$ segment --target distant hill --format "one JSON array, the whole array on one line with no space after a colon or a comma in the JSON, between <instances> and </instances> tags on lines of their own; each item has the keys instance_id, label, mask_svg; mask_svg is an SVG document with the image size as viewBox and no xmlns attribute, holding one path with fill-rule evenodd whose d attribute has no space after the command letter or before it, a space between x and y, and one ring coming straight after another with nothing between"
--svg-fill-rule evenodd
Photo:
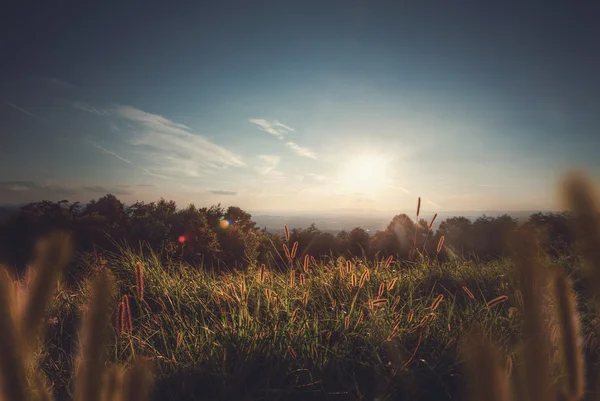
<instances>
[{"instance_id":1,"label":"distant hill","mask_svg":"<svg viewBox=\"0 0 600 401\"><path fill-rule=\"evenodd\" d=\"M334 213L316 212L312 214L307 212L297 213L284 212L272 213L252 213L252 218L260 227L276 233L283 232L284 223L291 228L307 228L314 222L320 230L328 232L338 232L342 230L349 231L356 227L361 227L370 232L384 229L389 223L395 214L403 213L387 213L373 211L375 212L349 213ZM494 217L506 214L520 221L528 219L531 214L537 213L540 211L440 211L432 228L436 229L443 220L456 216L466 217L472 221L484 215ZM429 221L434 215L430 213L424 213L419 216ZM415 211L405 212L414 219Z\"/></svg>"},{"instance_id":2,"label":"distant hill","mask_svg":"<svg viewBox=\"0 0 600 401\"><path fill-rule=\"evenodd\" d=\"M272 233L283 233L283 227L286 223L290 228L308 228L313 222L321 231L334 233L344 230L349 231L356 227L360 227L370 232L384 229L392 219L395 214L405 213L414 218L415 211L392 213L366 209L346 209L333 212L316 211L312 212L301 211L251 212L252 218L260 228L265 228ZM525 220L532 214L539 211L443 211L439 213L433 228L436 229L443 220L456 216L462 216L473 220L484 215L494 217L507 214L520 221ZM10 216L18 211L19 205L0 203L0 223L5 221ZM433 213L425 212L420 215L427 220L432 219Z\"/></svg>"}]
</instances>

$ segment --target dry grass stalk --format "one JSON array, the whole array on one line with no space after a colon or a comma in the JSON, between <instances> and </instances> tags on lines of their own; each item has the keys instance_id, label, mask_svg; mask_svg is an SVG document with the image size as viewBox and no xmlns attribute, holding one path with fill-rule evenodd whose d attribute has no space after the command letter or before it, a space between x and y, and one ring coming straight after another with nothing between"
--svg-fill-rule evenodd
<instances>
[{"instance_id":1,"label":"dry grass stalk","mask_svg":"<svg viewBox=\"0 0 600 401\"><path fill-rule=\"evenodd\" d=\"M109 307L110 287L108 277L106 272L102 271L92 284L92 290L91 299L88 312L84 318L82 330L83 339L81 344L80 353L80 364L79 369L76 375L75 394L74 401L100 401L101 390L102 384L100 379L104 370L103 348L107 337L106 324L109 318Z\"/></svg>"},{"instance_id":2,"label":"dry grass stalk","mask_svg":"<svg viewBox=\"0 0 600 401\"><path fill-rule=\"evenodd\" d=\"M308 274L309 272L309 263L310 257L307 253L304 258L303 264L303 268L304 272Z\"/></svg>"},{"instance_id":3,"label":"dry grass stalk","mask_svg":"<svg viewBox=\"0 0 600 401\"><path fill-rule=\"evenodd\" d=\"M300 273L299 278L299 282L301 286L304 286L305 284L305 277L303 273Z\"/></svg>"},{"instance_id":4,"label":"dry grass stalk","mask_svg":"<svg viewBox=\"0 0 600 401\"><path fill-rule=\"evenodd\" d=\"M121 336L123 332L124 329L123 324L123 302L119 302L115 314L115 330L117 334L117 336Z\"/></svg>"},{"instance_id":5,"label":"dry grass stalk","mask_svg":"<svg viewBox=\"0 0 600 401\"><path fill-rule=\"evenodd\" d=\"M381 306L387 304L388 302L388 300L384 298L379 298L372 301L372 306L375 307Z\"/></svg>"},{"instance_id":6,"label":"dry grass stalk","mask_svg":"<svg viewBox=\"0 0 600 401\"><path fill-rule=\"evenodd\" d=\"M36 251L36 260L34 264L35 268L33 276L27 292L28 296L23 313L22 320L23 325L22 329L25 336L26 345L32 347L35 339L41 326L40 323L44 315L46 306L47 306L61 274L71 257L73 252L73 247L71 239L68 234L62 232L58 232L48 236L43 240L39 242Z\"/></svg>"},{"instance_id":7,"label":"dry grass stalk","mask_svg":"<svg viewBox=\"0 0 600 401\"><path fill-rule=\"evenodd\" d=\"M396 283L397 283L398 279L397 277L391 280L387 283L387 290L390 291L394 288Z\"/></svg>"},{"instance_id":8,"label":"dry grass stalk","mask_svg":"<svg viewBox=\"0 0 600 401\"><path fill-rule=\"evenodd\" d=\"M284 226L284 232L286 241L289 242L290 240L290 236L289 229L286 223Z\"/></svg>"},{"instance_id":9,"label":"dry grass stalk","mask_svg":"<svg viewBox=\"0 0 600 401\"><path fill-rule=\"evenodd\" d=\"M420 214L421 203L421 199L422 198L418 197L418 203L416 213L416 217L418 218Z\"/></svg>"},{"instance_id":10,"label":"dry grass stalk","mask_svg":"<svg viewBox=\"0 0 600 401\"><path fill-rule=\"evenodd\" d=\"M523 296L521 291L517 289L515 292L515 297L516 295L517 301L518 303L521 308L524 306Z\"/></svg>"},{"instance_id":11,"label":"dry grass stalk","mask_svg":"<svg viewBox=\"0 0 600 401\"><path fill-rule=\"evenodd\" d=\"M378 298L381 298L382 297L385 290L385 284L383 283L381 283L379 287L378 294Z\"/></svg>"},{"instance_id":12,"label":"dry grass stalk","mask_svg":"<svg viewBox=\"0 0 600 401\"><path fill-rule=\"evenodd\" d=\"M391 254L386 261L384 266L385 268L389 268L391 264L393 261L393 257Z\"/></svg>"},{"instance_id":13,"label":"dry grass stalk","mask_svg":"<svg viewBox=\"0 0 600 401\"><path fill-rule=\"evenodd\" d=\"M296 257L298 246L299 244L297 240L296 242L294 242L291 252L291 259L294 259Z\"/></svg>"},{"instance_id":14,"label":"dry grass stalk","mask_svg":"<svg viewBox=\"0 0 600 401\"><path fill-rule=\"evenodd\" d=\"M16 320L12 309L14 300L13 289L12 283L7 273L3 269L0 273L0 320L2 323L0 326L0 399L8 401L28 401L26 366L30 357L26 352L26 348L22 340L20 325Z\"/></svg>"},{"instance_id":15,"label":"dry grass stalk","mask_svg":"<svg viewBox=\"0 0 600 401\"><path fill-rule=\"evenodd\" d=\"M287 245L288 244L283 244L283 249L285 254L289 261L290 260L292 259L290 251Z\"/></svg>"},{"instance_id":16,"label":"dry grass stalk","mask_svg":"<svg viewBox=\"0 0 600 401\"><path fill-rule=\"evenodd\" d=\"M439 214L435 213L428 226L428 231L431 231L433 225L438 215Z\"/></svg>"},{"instance_id":17,"label":"dry grass stalk","mask_svg":"<svg viewBox=\"0 0 600 401\"><path fill-rule=\"evenodd\" d=\"M576 305L569 280L562 274L558 274L554 281L554 285L558 316L562 330L560 350L562 363L563 391L568 400L578 400L582 398L584 390L584 370L582 354L579 345L580 341L579 334L579 316L576 309Z\"/></svg>"},{"instance_id":18,"label":"dry grass stalk","mask_svg":"<svg viewBox=\"0 0 600 401\"><path fill-rule=\"evenodd\" d=\"M120 366L115 365L112 366L105 372L104 379L103 389L101 397L101 401L125 401L123 398L122 390L124 386L125 372L124 368Z\"/></svg>"},{"instance_id":19,"label":"dry grass stalk","mask_svg":"<svg viewBox=\"0 0 600 401\"><path fill-rule=\"evenodd\" d=\"M293 288L295 285L295 272L292 268L292 270L290 270L289 285L290 288Z\"/></svg>"},{"instance_id":20,"label":"dry grass stalk","mask_svg":"<svg viewBox=\"0 0 600 401\"><path fill-rule=\"evenodd\" d=\"M364 286L366 279L367 281L368 274L368 270L365 270L361 276L360 280L359 281L359 288L362 288Z\"/></svg>"},{"instance_id":21,"label":"dry grass stalk","mask_svg":"<svg viewBox=\"0 0 600 401\"><path fill-rule=\"evenodd\" d=\"M525 379L528 385L527 391L529 400L534 401L541 401L548 400L553 392L553 383L551 378L549 352L550 346L543 319L543 290L541 284L543 278L532 233L522 229L516 234L515 249L517 253L517 273L524 300L523 314L524 320L522 339L527 346L523 347L524 369Z\"/></svg>"},{"instance_id":22,"label":"dry grass stalk","mask_svg":"<svg viewBox=\"0 0 600 401\"><path fill-rule=\"evenodd\" d=\"M578 173L571 173L564 178L562 191L563 201L569 209L573 212L576 231L578 235L587 264L593 292L597 298L600 292L600 209L598 196L594 186L590 180L582 174ZM600 306L600 299L595 299L596 303Z\"/></svg>"},{"instance_id":23,"label":"dry grass stalk","mask_svg":"<svg viewBox=\"0 0 600 401\"><path fill-rule=\"evenodd\" d=\"M126 373L123 389L124 396L124 400L131 401L147 401L150 397L150 391L153 379L150 368L144 363L140 361L137 361Z\"/></svg>"},{"instance_id":24,"label":"dry grass stalk","mask_svg":"<svg viewBox=\"0 0 600 401\"><path fill-rule=\"evenodd\" d=\"M496 305L507 301L508 299L509 298L505 295L503 295L498 297L497 297L487 302L487 306L491 308L492 307Z\"/></svg>"},{"instance_id":25,"label":"dry grass stalk","mask_svg":"<svg viewBox=\"0 0 600 401\"><path fill-rule=\"evenodd\" d=\"M429 308L431 311L435 311L444 299L444 295L443 294L439 294L441 295L438 295Z\"/></svg>"},{"instance_id":26,"label":"dry grass stalk","mask_svg":"<svg viewBox=\"0 0 600 401\"><path fill-rule=\"evenodd\" d=\"M443 236L441 236L438 243L437 248L437 253L441 252L444 243L445 237Z\"/></svg>"},{"instance_id":27,"label":"dry grass stalk","mask_svg":"<svg viewBox=\"0 0 600 401\"><path fill-rule=\"evenodd\" d=\"M475 300L475 298L471 291L466 286L462 286L463 291L467 294L468 297L474 300Z\"/></svg>"},{"instance_id":28,"label":"dry grass stalk","mask_svg":"<svg viewBox=\"0 0 600 401\"><path fill-rule=\"evenodd\" d=\"M259 274L259 281L262 283L264 283L266 272L266 264L262 264L260 267Z\"/></svg>"},{"instance_id":29,"label":"dry grass stalk","mask_svg":"<svg viewBox=\"0 0 600 401\"><path fill-rule=\"evenodd\" d=\"M468 377L475 378L469 382L470 388L470 399L473 401L508 401L508 382L507 377L498 357L498 352L492 345L488 339L481 333L472 333L466 337L465 346L465 365Z\"/></svg>"},{"instance_id":30,"label":"dry grass stalk","mask_svg":"<svg viewBox=\"0 0 600 401\"><path fill-rule=\"evenodd\" d=\"M143 267L141 263L136 261L135 268L136 292L137 297L140 301L144 299L144 278Z\"/></svg>"},{"instance_id":31,"label":"dry grass stalk","mask_svg":"<svg viewBox=\"0 0 600 401\"><path fill-rule=\"evenodd\" d=\"M302 302L304 306L307 306L308 300L308 294L309 293L305 292L304 291L303 298Z\"/></svg>"}]
</instances>

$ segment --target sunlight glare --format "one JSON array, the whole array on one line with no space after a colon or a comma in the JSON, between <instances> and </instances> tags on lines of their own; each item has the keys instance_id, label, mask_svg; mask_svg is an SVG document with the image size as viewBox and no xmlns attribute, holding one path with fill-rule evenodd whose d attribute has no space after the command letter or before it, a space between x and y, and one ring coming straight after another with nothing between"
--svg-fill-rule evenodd
<instances>
[{"instance_id":1,"label":"sunlight glare","mask_svg":"<svg viewBox=\"0 0 600 401\"><path fill-rule=\"evenodd\" d=\"M343 189L348 190L362 192L373 192L384 187L387 179L387 162L383 156L365 154L354 157L348 160L348 164L344 166L340 179Z\"/></svg>"}]
</instances>

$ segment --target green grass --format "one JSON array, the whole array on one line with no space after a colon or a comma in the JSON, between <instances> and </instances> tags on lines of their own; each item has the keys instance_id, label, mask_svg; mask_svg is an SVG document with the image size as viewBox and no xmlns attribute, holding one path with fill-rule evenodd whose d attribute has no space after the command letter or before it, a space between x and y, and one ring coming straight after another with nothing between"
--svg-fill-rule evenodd
<instances>
[{"instance_id":1,"label":"green grass","mask_svg":"<svg viewBox=\"0 0 600 401\"><path fill-rule=\"evenodd\" d=\"M470 261L393 263L386 268L383 263L364 260L351 263L351 272L347 273L347 261L342 259L327 264L309 265L306 273L300 260L294 265L295 283L291 287L289 272L278 272L267 266L263 281L259 268L221 275L173 262L164 264L153 252L139 253L126 250L106 257L106 264L116 280L117 293L113 302L115 311L124 294L130 299L133 332L115 335L109 354L112 362L127 363L138 355L152 361L156 378L153 396L156 400L324 399L339 400L463 400L460 341L463 334L475 325L483 328L510 355L518 338L521 322L510 260L482 263ZM84 285L59 290L47 315L57 322L50 323L44 347L37 355L60 400L69 393L77 342L76 331L88 291ZM139 298L134 265L141 261L144 278L144 299ZM576 280L578 271L577 262L563 262ZM488 302L504 294L508 299L490 307ZM583 314L584 332L593 320ZM443 300L433 309L432 304L443 296Z\"/></svg>"}]
</instances>

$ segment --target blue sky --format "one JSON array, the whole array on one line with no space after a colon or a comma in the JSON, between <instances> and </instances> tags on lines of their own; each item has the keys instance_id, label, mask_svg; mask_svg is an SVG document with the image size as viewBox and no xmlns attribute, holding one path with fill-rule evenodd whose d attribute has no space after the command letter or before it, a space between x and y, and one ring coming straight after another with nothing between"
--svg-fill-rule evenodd
<instances>
[{"instance_id":1,"label":"blue sky","mask_svg":"<svg viewBox=\"0 0 600 401\"><path fill-rule=\"evenodd\" d=\"M209 5L198 1L175 7L166 3L140 2L104 4L16 5L4 15L0 71L0 202L23 202L44 199L90 200L110 192L127 202L171 198L183 205L233 204L252 211L362 209L389 211L412 209L420 195L427 210L522 210L555 208L555 185L559 174L569 167L581 167L600 178L600 112L600 51L593 38L600 37L598 6L563 3L458 2L424 1L217 2Z\"/></svg>"}]
</instances>

